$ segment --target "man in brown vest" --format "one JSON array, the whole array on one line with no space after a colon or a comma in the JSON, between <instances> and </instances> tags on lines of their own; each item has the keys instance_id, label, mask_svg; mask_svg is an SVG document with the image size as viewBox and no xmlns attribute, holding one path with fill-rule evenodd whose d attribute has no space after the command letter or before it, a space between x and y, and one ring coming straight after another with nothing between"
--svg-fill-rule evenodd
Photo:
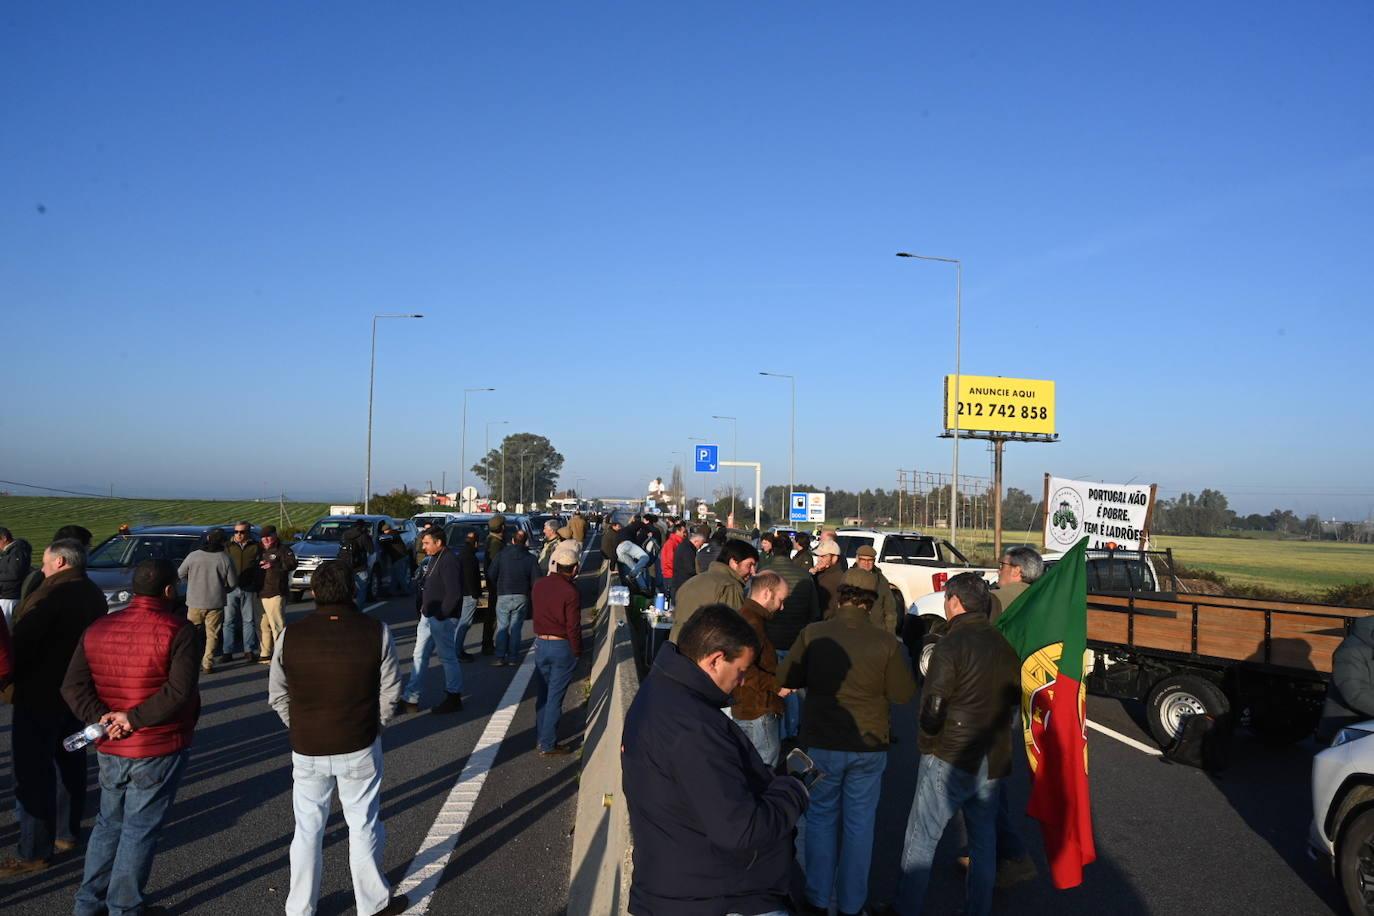
<instances>
[{"instance_id":1,"label":"man in brown vest","mask_svg":"<svg viewBox=\"0 0 1374 916\"><path fill-rule=\"evenodd\" d=\"M296 828L290 851L291 874L286 914L313 914L319 893L323 837L335 785L349 828L350 863L357 911L362 916L401 914L409 907L406 895L393 896L382 870L384 833L379 814L383 764L380 731L392 719L401 688L395 647L387 625L360 612L354 603L355 580L348 564L335 560L318 567L311 581L317 608L303 619L289 625L277 640L271 667L268 701L289 729L293 768L293 800Z\"/></svg>"}]
</instances>

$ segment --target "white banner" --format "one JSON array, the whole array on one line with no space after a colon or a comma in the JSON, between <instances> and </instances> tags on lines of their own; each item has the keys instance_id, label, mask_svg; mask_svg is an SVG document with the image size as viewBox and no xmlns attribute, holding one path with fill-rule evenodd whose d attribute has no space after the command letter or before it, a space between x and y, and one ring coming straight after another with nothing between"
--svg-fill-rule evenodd
<instances>
[{"instance_id":1,"label":"white banner","mask_svg":"<svg viewBox=\"0 0 1374 916\"><path fill-rule=\"evenodd\" d=\"M1047 551L1066 551L1086 535L1090 538L1088 547L1100 549L1111 545L1116 548L1134 550L1148 548L1146 527L1150 516L1154 487L1150 485L1116 484L1064 479L1047 475L1045 513L1044 546Z\"/></svg>"}]
</instances>

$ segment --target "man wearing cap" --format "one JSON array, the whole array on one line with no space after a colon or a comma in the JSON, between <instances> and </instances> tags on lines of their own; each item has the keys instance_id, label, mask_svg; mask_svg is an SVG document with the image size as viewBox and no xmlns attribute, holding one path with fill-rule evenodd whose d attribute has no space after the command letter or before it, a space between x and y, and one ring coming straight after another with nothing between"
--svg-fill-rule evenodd
<instances>
[{"instance_id":1,"label":"man wearing cap","mask_svg":"<svg viewBox=\"0 0 1374 916\"><path fill-rule=\"evenodd\" d=\"M289 591L289 575L298 562L291 548L280 541L276 526L266 525L261 528L259 562L261 585L259 595L262 611L259 634L259 664L269 665L276 640L285 628L284 607Z\"/></svg>"},{"instance_id":2,"label":"man wearing cap","mask_svg":"<svg viewBox=\"0 0 1374 916\"><path fill-rule=\"evenodd\" d=\"M557 756L572 753L568 747L557 745L557 728L566 691L572 679L581 650L581 601L574 581L579 560L578 550L568 542L555 549L552 558L552 574L539 579L531 589L532 618L535 635L536 727L539 756Z\"/></svg>"},{"instance_id":3,"label":"man wearing cap","mask_svg":"<svg viewBox=\"0 0 1374 916\"><path fill-rule=\"evenodd\" d=\"M877 599L870 613L872 622L887 633L895 637L898 631L899 615L898 603L890 584L876 564L876 551L872 546L866 545L859 548L856 554L856 568L872 573L876 576L877 588Z\"/></svg>"},{"instance_id":4,"label":"man wearing cap","mask_svg":"<svg viewBox=\"0 0 1374 916\"><path fill-rule=\"evenodd\" d=\"M815 564L812 573L823 618L829 618L839 608L839 589L846 571L842 564L843 558L838 544L832 540L822 540L814 550Z\"/></svg>"},{"instance_id":5,"label":"man wearing cap","mask_svg":"<svg viewBox=\"0 0 1374 916\"><path fill-rule=\"evenodd\" d=\"M838 548L837 535L835 529L821 529L818 533L817 537L820 544L828 543L833 544ZM849 564L842 551L838 555L837 564L842 571L849 569Z\"/></svg>"},{"instance_id":6,"label":"man wearing cap","mask_svg":"<svg viewBox=\"0 0 1374 916\"><path fill-rule=\"evenodd\" d=\"M870 612L878 600L878 578L871 570L849 569L839 590L840 604L832 618L806 626L779 668L778 678L784 688L806 690L801 719L800 743L826 776L811 789L811 805L807 812L804 857L807 903L815 913L826 912L833 893L841 914L859 914L867 897L876 810L890 739L890 705L906 703L915 695L915 684L899 643L869 623Z\"/></svg>"}]
</instances>

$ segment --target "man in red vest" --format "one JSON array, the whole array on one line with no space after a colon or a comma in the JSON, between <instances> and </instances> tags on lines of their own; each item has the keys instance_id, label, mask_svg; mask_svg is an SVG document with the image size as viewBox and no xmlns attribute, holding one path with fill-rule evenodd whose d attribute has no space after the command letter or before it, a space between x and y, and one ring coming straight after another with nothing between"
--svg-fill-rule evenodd
<instances>
[{"instance_id":1,"label":"man in red vest","mask_svg":"<svg viewBox=\"0 0 1374 916\"><path fill-rule=\"evenodd\" d=\"M200 708L198 685L201 648L195 628L176 612L178 569L168 560L149 558L135 568L132 584L133 597L127 608L97 620L86 629L68 667L61 696L81 722L104 724L108 736L97 740L101 793L100 810L89 841L83 879L75 900L76 916L157 912L142 903L158 837L185 769Z\"/></svg>"}]
</instances>

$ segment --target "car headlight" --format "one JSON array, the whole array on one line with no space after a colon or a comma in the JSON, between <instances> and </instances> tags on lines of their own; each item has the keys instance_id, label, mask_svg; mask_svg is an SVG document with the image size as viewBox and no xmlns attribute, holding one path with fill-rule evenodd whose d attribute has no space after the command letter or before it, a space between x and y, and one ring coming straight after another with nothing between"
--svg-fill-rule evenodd
<instances>
[{"instance_id":1,"label":"car headlight","mask_svg":"<svg viewBox=\"0 0 1374 916\"><path fill-rule=\"evenodd\" d=\"M132 597L132 592L127 589L120 589L106 593L107 603L112 606L117 605L126 604L130 602Z\"/></svg>"},{"instance_id":2,"label":"car headlight","mask_svg":"<svg viewBox=\"0 0 1374 916\"><path fill-rule=\"evenodd\" d=\"M1336 734L1331 744L1333 748L1370 736L1373 732L1361 728L1353 727L1347 727L1339 730Z\"/></svg>"}]
</instances>

